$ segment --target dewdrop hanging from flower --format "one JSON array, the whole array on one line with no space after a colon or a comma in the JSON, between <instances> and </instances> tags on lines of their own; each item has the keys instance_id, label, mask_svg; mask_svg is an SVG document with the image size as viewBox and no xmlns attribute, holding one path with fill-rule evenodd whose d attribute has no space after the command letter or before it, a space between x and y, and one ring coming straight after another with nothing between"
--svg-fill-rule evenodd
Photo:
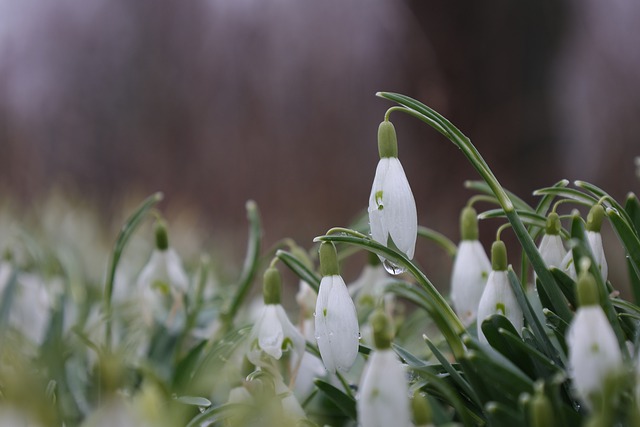
<instances>
[{"instance_id":1,"label":"dewdrop hanging from flower","mask_svg":"<svg viewBox=\"0 0 640 427\"><path fill-rule=\"evenodd\" d=\"M385 120L380 125L378 131L378 147L380 159L377 166L369 200L368 212L372 239L381 244L399 250L409 259L413 259L417 234L417 215L415 201L403 168L398 158L397 141L395 130L392 123ZM393 275L404 272L402 268L385 259L380 257L386 270Z\"/></svg>"}]
</instances>

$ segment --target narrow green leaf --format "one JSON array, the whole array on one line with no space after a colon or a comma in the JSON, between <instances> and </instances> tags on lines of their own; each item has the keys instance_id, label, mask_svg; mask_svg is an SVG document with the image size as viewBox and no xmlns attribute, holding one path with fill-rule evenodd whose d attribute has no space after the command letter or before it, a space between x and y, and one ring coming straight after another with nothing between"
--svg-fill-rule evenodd
<instances>
[{"instance_id":1,"label":"narrow green leaf","mask_svg":"<svg viewBox=\"0 0 640 427\"><path fill-rule=\"evenodd\" d=\"M513 325L505 316L498 314L494 314L483 321L481 327L485 337L491 346L509 360L523 372L531 378L535 378L534 367L530 358L519 346L513 346L511 342L505 338L503 332L505 331L517 336L519 336Z\"/></svg>"},{"instance_id":2,"label":"narrow green leaf","mask_svg":"<svg viewBox=\"0 0 640 427\"><path fill-rule=\"evenodd\" d=\"M470 385L453 366L428 337L424 336L425 341L434 355L438 360L442 366L451 377L455 384L480 408L482 404L475 390Z\"/></svg>"},{"instance_id":3,"label":"narrow green leaf","mask_svg":"<svg viewBox=\"0 0 640 427\"><path fill-rule=\"evenodd\" d=\"M523 311L524 316L527 323L532 330L533 334L544 354L557 364L563 366L556 349L551 342L547 334L545 329L541 323L531 304L527 298L517 277L510 267L508 271L508 276L512 289L513 289L519 304Z\"/></svg>"},{"instance_id":4,"label":"narrow green leaf","mask_svg":"<svg viewBox=\"0 0 640 427\"><path fill-rule=\"evenodd\" d=\"M145 199L124 224L116 240L112 253L107 275L104 291L104 302L106 322L105 335L106 333L106 345L109 349L111 345L111 308L113 289L116 271L123 251L126 245L133 233L141 223L147 214L163 197L162 193L158 192Z\"/></svg>"},{"instance_id":5,"label":"narrow green leaf","mask_svg":"<svg viewBox=\"0 0 640 427\"><path fill-rule=\"evenodd\" d=\"M187 405L200 407L203 408L207 408L212 405L211 401L205 398L196 396L180 396L175 398L176 401Z\"/></svg>"},{"instance_id":6,"label":"narrow green leaf","mask_svg":"<svg viewBox=\"0 0 640 427\"><path fill-rule=\"evenodd\" d=\"M546 218L543 216L537 213L525 210L516 210L517 215L519 215L525 225L534 226L543 228L546 224ZM482 220L486 219L497 218L506 218L506 212L502 209L494 209L485 211L478 214L478 218Z\"/></svg>"},{"instance_id":7,"label":"narrow green leaf","mask_svg":"<svg viewBox=\"0 0 640 427\"><path fill-rule=\"evenodd\" d=\"M550 270L554 277L560 289L570 305L575 308L577 307L577 302L576 285L574 280L560 269L553 267Z\"/></svg>"},{"instance_id":8,"label":"narrow green leaf","mask_svg":"<svg viewBox=\"0 0 640 427\"><path fill-rule=\"evenodd\" d=\"M528 356L533 364L535 365L538 376L546 377L561 372L561 369L551 361L551 360L538 350L525 341L518 335L516 335L511 331L500 328L498 331L505 341L509 342L509 344L515 348L517 348Z\"/></svg>"},{"instance_id":9,"label":"narrow green leaf","mask_svg":"<svg viewBox=\"0 0 640 427\"><path fill-rule=\"evenodd\" d=\"M631 224L635 231L636 235L640 235L640 202L637 197L634 193L629 193L626 199L624 208L630 220L630 224Z\"/></svg>"},{"instance_id":10,"label":"narrow green leaf","mask_svg":"<svg viewBox=\"0 0 640 427\"><path fill-rule=\"evenodd\" d=\"M491 188L483 181L473 181L469 180L464 182L465 188L477 191L489 195L493 195ZM505 191L509 196L517 210L532 212L535 210L531 206L515 194L510 191L505 189ZM497 198L495 203L498 203Z\"/></svg>"},{"instance_id":11,"label":"narrow green leaf","mask_svg":"<svg viewBox=\"0 0 640 427\"><path fill-rule=\"evenodd\" d=\"M517 411L511 406L506 405L500 402L489 402L486 406L486 413L492 426L500 426L509 427L526 424L523 413Z\"/></svg>"},{"instance_id":12,"label":"narrow green leaf","mask_svg":"<svg viewBox=\"0 0 640 427\"><path fill-rule=\"evenodd\" d=\"M276 257L278 258L302 280L309 284L316 292L318 292L321 279L316 273L311 270L300 260L291 253L283 250L278 250L276 253Z\"/></svg>"},{"instance_id":13,"label":"narrow green leaf","mask_svg":"<svg viewBox=\"0 0 640 427\"><path fill-rule=\"evenodd\" d=\"M328 397L344 415L355 421L357 421L356 401L342 391L330 384L317 378L314 382L318 389Z\"/></svg>"},{"instance_id":14,"label":"narrow green leaf","mask_svg":"<svg viewBox=\"0 0 640 427\"><path fill-rule=\"evenodd\" d=\"M444 249L451 258L455 257L457 250L457 245L443 234L441 233L423 226L418 226L418 236L425 238L434 242Z\"/></svg>"},{"instance_id":15,"label":"narrow green leaf","mask_svg":"<svg viewBox=\"0 0 640 427\"><path fill-rule=\"evenodd\" d=\"M534 196L552 196L561 198L570 199L574 201L579 204L587 206L592 206L598 202L598 199L590 195L580 191L572 188L554 187L548 187L533 191Z\"/></svg>"},{"instance_id":16,"label":"narrow green leaf","mask_svg":"<svg viewBox=\"0 0 640 427\"><path fill-rule=\"evenodd\" d=\"M249 291L253 282L257 269L258 265L262 235L260 216L257 204L251 200L246 203L247 216L249 223L249 235L246 255L241 275L238 283L236 286L236 291L225 314L226 322L232 324L237 312Z\"/></svg>"},{"instance_id":17,"label":"narrow green leaf","mask_svg":"<svg viewBox=\"0 0 640 427\"><path fill-rule=\"evenodd\" d=\"M2 298L0 301L0 336L8 326L10 312L15 294L17 286L17 282L18 270L12 265L12 270L7 282L4 286L4 290L2 293Z\"/></svg>"},{"instance_id":18,"label":"narrow green leaf","mask_svg":"<svg viewBox=\"0 0 640 427\"><path fill-rule=\"evenodd\" d=\"M632 224L632 221L623 207L611 196L602 189L590 183L583 181L578 180L573 183L577 186L590 192L595 195L599 199L603 199L610 204L612 208L616 209L628 224Z\"/></svg>"},{"instance_id":19,"label":"narrow green leaf","mask_svg":"<svg viewBox=\"0 0 640 427\"><path fill-rule=\"evenodd\" d=\"M454 408L464 426L471 427L481 425L481 419L474 411L471 407L467 406L466 402L461 399L461 395L446 381L437 375L422 371L421 375L424 379L424 385L420 384L420 388L425 390L430 395L439 395L441 400L447 402L450 406Z\"/></svg>"},{"instance_id":20,"label":"narrow green leaf","mask_svg":"<svg viewBox=\"0 0 640 427\"><path fill-rule=\"evenodd\" d=\"M212 425L232 416L247 407L248 405L227 403L216 407L212 407L197 415L188 423L186 427L199 427L203 425Z\"/></svg>"}]
</instances>

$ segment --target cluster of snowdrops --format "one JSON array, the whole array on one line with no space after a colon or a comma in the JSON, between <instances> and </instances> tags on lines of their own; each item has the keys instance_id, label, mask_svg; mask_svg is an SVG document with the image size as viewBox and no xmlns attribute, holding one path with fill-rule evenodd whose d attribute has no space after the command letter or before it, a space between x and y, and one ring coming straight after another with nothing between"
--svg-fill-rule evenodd
<instances>
[{"instance_id":1,"label":"cluster of snowdrops","mask_svg":"<svg viewBox=\"0 0 640 427\"><path fill-rule=\"evenodd\" d=\"M631 192L622 205L600 188L579 180L571 187L566 179L535 192L540 201L533 207L502 187L469 139L437 112L406 96L382 92L378 95L399 104L389 109L378 129L378 160L365 219L351 228L332 228L306 248L285 238L275 250L262 254L260 219L256 203L248 202L249 238L246 261L236 282L219 284L207 256L186 268L170 240L167 225L154 208L162 196L156 193L144 201L125 222L109 254L106 274L93 283L81 264L87 258L44 247L27 233L8 239L0 266L0 426L324 426L395 426L464 425L590 426L635 425L640 422L640 322L640 202ZM460 213L460 240L457 245L440 233L418 225L414 197L398 157L396 133L389 116L403 111L425 122L459 147L483 179L467 183L476 193ZM454 258L449 295L445 298L413 260L417 236L433 240ZM625 253L630 285L630 300L624 299L608 279L608 266L600 232L603 225L613 228ZM340 274L340 262L358 250L370 253L358 281L347 285ZM478 237L479 219L504 218L488 256ZM295 310L284 310L282 269L291 270L299 280ZM154 212L156 217L153 249L132 248L140 226ZM500 236L509 227L521 245L508 251ZM141 269L127 267L129 259L143 256L147 262ZM251 287L257 282L263 284L260 298L251 302ZM89 248L91 229L83 229Z\"/></svg>"}]
</instances>

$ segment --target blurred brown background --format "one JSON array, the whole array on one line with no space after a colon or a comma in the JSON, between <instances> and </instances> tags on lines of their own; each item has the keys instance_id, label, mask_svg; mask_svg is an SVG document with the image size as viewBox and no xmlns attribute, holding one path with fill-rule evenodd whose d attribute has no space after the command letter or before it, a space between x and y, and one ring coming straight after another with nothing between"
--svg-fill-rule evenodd
<instances>
[{"instance_id":1,"label":"blurred brown background","mask_svg":"<svg viewBox=\"0 0 640 427\"><path fill-rule=\"evenodd\" d=\"M195 212L213 245L224 241L240 257L245 238L245 200L254 198L262 209L267 245L287 235L305 244L331 226L345 225L366 205L377 159L376 130L389 103L373 96L379 90L407 93L440 111L472 139L504 185L532 202L531 191L564 178L590 180L618 197L639 187L634 175L633 156L640 154L636 140L640 126L640 62L639 35L640 3L634 0L541 0L478 2L442 0L373 1L161 0L0 0L0 186L4 198L13 197L26 209L55 186L98 205L107 213L123 198L164 190L166 210ZM463 189L464 180L478 178L461 153L428 126L409 117L394 115L402 160L418 202L419 223L442 231L457 241L457 213L471 193ZM428 265L437 250L422 242L419 259Z\"/></svg>"}]
</instances>

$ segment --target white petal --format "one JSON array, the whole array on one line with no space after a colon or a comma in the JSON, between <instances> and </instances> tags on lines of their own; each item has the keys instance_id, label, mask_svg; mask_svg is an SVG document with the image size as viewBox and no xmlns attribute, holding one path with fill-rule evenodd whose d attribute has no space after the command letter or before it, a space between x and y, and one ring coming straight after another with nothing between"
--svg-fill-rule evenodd
<instances>
[{"instance_id":1,"label":"white petal","mask_svg":"<svg viewBox=\"0 0 640 427\"><path fill-rule=\"evenodd\" d=\"M569 349L569 367L575 389L586 404L590 405L589 394L600 391L607 375L622 367L622 357L615 334L600 306L586 306L579 308L571 324L567 337L567 342Z\"/></svg>"},{"instance_id":2,"label":"white petal","mask_svg":"<svg viewBox=\"0 0 640 427\"><path fill-rule=\"evenodd\" d=\"M510 285L506 271L491 271L484 291L480 300L478 308L477 323L478 336L481 342L487 342L486 338L482 332L481 325L485 319L494 314L503 314L511 323L519 334L524 324L523 313L518 303L514 293Z\"/></svg>"},{"instance_id":3,"label":"white petal","mask_svg":"<svg viewBox=\"0 0 640 427\"><path fill-rule=\"evenodd\" d=\"M386 207L384 203L383 185L389 168L389 158L382 158L378 163L369 199L369 206L368 210L369 214L370 227L372 239L386 246L388 236L388 232L386 225L383 221L383 214Z\"/></svg>"},{"instance_id":4,"label":"white petal","mask_svg":"<svg viewBox=\"0 0 640 427\"><path fill-rule=\"evenodd\" d=\"M284 333L282 325L278 316L277 309L280 305L269 304L264 307L263 314L256 324L258 337L258 344L260 349L271 356L276 359L280 359L282 355L282 345L284 338Z\"/></svg>"},{"instance_id":5,"label":"white petal","mask_svg":"<svg viewBox=\"0 0 640 427\"><path fill-rule=\"evenodd\" d=\"M414 254L417 235L417 214L415 201L410 187L404 171L400 162L397 158L389 158L389 168L383 186L383 201L384 205L383 214L383 223L396 246L411 260Z\"/></svg>"},{"instance_id":6,"label":"white petal","mask_svg":"<svg viewBox=\"0 0 640 427\"><path fill-rule=\"evenodd\" d=\"M323 276L320 287L316 309L315 324L317 342L324 364L328 371L334 373L336 369L345 372L350 369L357 355L359 343L359 335L356 309L341 275Z\"/></svg>"},{"instance_id":7,"label":"white petal","mask_svg":"<svg viewBox=\"0 0 640 427\"><path fill-rule=\"evenodd\" d=\"M290 321L283 307L279 304L275 305L277 316L283 332L284 339L291 341L293 348L294 356L291 363L295 366L302 357L304 353L305 345L305 339L297 328Z\"/></svg>"},{"instance_id":8,"label":"white petal","mask_svg":"<svg viewBox=\"0 0 640 427\"><path fill-rule=\"evenodd\" d=\"M602 280L606 282L608 275L608 265L605 257L601 233L592 231L587 231L586 235L590 245L595 261L600 269Z\"/></svg>"},{"instance_id":9,"label":"white petal","mask_svg":"<svg viewBox=\"0 0 640 427\"><path fill-rule=\"evenodd\" d=\"M554 267L561 268L567 253L560 235L553 235L545 234L542 238L538 249L543 260L548 268Z\"/></svg>"},{"instance_id":10,"label":"white petal","mask_svg":"<svg viewBox=\"0 0 640 427\"><path fill-rule=\"evenodd\" d=\"M187 291L189 282L188 277L184 269L180 258L176 251L172 248L167 248L166 253L167 274L171 286L175 289L183 293Z\"/></svg>"},{"instance_id":11,"label":"white petal","mask_svg":"<svg viewBox=\"0 0 640 427\"><path fill-rule=\"evenodd\" d=\"M464 240L460 242L454 262L451 280L451 298L454 309L464 325L468 326L475 321L477 308L491 270L491 264L482 245L479 241Z\"/></svg>"},{"instance_id":12,"label":"white petal","mask_svg":"<svg viewBox=\"0 0 640 427\"><path fill-rule=\"evenodd\" d=\"M404 370L395 353L391 349L374 351L369 358L363 372L358 394L357 407L359 424L363 427L411 427L411 417L407 382Z\"/></svg>"}]
</instances>

